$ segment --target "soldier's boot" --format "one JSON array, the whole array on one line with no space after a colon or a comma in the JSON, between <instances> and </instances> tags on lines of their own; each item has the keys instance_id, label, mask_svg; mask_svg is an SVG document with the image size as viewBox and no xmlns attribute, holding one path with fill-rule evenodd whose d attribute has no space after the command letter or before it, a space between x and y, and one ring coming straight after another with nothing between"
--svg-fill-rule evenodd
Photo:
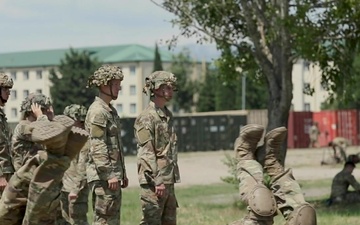
<instances>
[{"instance_id":1,"label":"soldier's boot","mask_svg":"<svg viewBox=\"0 0 360 225\"><path fill-rule=\"evenodd\" d=\"M264 168L268 174L271 178L275 176L276 176L284 171L284 167L281 165L279 157L280 157L280 152L282 144L287 134L287 129L284 127L278 127L268 132L265 136L264 143L265 141L265 149Z\"/></svg>"},{"instance_id":2,"label":"soldier's boot","mask_svg":"<svg viewBox=\"0 0 360 225\"><path fill-rule=\"evenodd\" d=\"M67 143L66 143L64 155L69 157L70 159L74 159L79 153L87 141L89 135L87 131L81 128L73 126L71 129L70 134L69 132Z\"/></svg>"},{"instance_id":3,"label":"soldier's boot","mask_svg":"<svg viewBox=\"0 0 360 225\"><path fill-rule=\"evenodd\" d=\"M264 127L260 125L254 124L250 124L243 127L242 128L240 132L239 136L235 141L234 147L235 149L235 153L236 159L241 160L250 160L254 159L254 155L258 143L262 137L264 131Z\"/></svg>"},{"instance_id":4,"label":"soldier's boot","mask_svg":"<svg viewBox=\"0 0 360 225\"><path fill-rule=\"evenodd\" d=\"M273 224L273 218L276 213L276 204L274 196L271 192L263 183L263 172L262 167L254 158L255 151L258 143L262 137L264 129L262 125L251 124L250 125L244 126L240 132L239 136L236 140L234 145L235 149L236 159L239 161L237 165L237 176L239 180L240 199L248 205L248 215L240 221L234 222L234 224L252 225L268 225Z\"/></svg>"}]
</instances>

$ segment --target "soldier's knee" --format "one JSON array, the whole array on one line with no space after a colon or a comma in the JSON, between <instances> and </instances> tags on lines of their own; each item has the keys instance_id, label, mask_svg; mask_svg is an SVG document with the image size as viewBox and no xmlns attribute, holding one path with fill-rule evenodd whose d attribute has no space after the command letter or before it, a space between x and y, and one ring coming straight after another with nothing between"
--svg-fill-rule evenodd
<instances>
[{"instance_id":1,"label":"soldier's knee","mask_svg":"<svg viewBox=\"0 0 360 225\"><path fill-rule=\"evenodd\" d=\"M296 208L294 210L289 216L288 223L287 221L286 225L315 225L317 224L316 213L315 209L309 204L307 203L305 203Z\"/></svg>"},{"instance_id":2,"label":"soldier's knee","mask_svg":"<svg viewBox=\"0 0 360 225\"><path fill-rule=\"evenodd\" d=\"M265 220L270 219L272 220L277 211L276 202L274 197L271 191L266 187L262 184L257 184L251 192L249 197L248 200L248 205L251 210L251 214L250 212L251 217L263 219Z\"/></svg>"}]
</instances>

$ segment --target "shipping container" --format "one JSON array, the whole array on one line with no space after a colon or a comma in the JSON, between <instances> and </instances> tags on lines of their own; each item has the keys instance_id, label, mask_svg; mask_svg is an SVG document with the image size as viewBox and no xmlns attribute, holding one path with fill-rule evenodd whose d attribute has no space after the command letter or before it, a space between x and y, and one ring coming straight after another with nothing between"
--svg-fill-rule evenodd
<instances>
[{"instance_id":1,"label":"shipping container","mask_svg":"<svg viewBox=\"0 0 360 225\"><path fill-rule=\"evenodd\" d=\"M358 145L359 141L358 140L358 126L359 128L358 119L358 111L356 110L337 110L337 136L342 137L343 137L349 140L351 145Z\"/></svg>"},{"instance_id":2,"label":"shipping container","mask_svg":"<svg viewBox=\"0 0 360 225\"><path fill-rule=\"evenodd\" d=\"M317 112L313 112L313 121L318 123L318 128L319 126L320 133L318 141L319 142L319 146L322 147L328 146L328 143L336 137L338 136L337 123L337 111L333 110L325 110L323 111Z\"/></svg>"},{"instance_id":3,"label":"shipping container","mask_svg":"<svg viewBox=\"0 0 360 225\"><path fill-rule=\"evenodd\" d=\"M313 118L313 113L308 111L304 112L298 112L291 111L289 112L288 129L288 133L287 144L288 148L306 148L308 147L310 142L309 135L309 130L312 124Z\"/></svg>"}]
</instances>

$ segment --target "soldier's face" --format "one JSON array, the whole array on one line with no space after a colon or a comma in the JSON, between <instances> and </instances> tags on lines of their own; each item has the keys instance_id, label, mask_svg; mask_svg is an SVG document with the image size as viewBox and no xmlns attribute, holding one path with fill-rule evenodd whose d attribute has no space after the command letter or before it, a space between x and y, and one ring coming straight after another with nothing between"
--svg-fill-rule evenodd
<instances>
[{"instance_id":1,"label":"soldier's face","mask_svg":"<svg viewBox=\"0 0 360 225\"><path fill-rule=\"evenodd\" d=\"M115 79L117 80L114 80L110 81L109 89L111 89L111 92L115 99L117 99L119 91L121 90L121 80Z\"/></svg>"},{"instance_id":2,"label":"soldier's face","mask_svg":"<svg viewBox=\"0 0 360 225\"><path fill-rule=\"evenodd\" d=\"M3 98L6 102L7 101L10 95L10 92L11 88L5 87L1 87L1 94L2 100Z\"/></svg>"},{"instance_id":3,"label":"soldier's face","mask_svg":"<svg viewBox=\"0 0 360 225\"><path fill-rule=\"evenodd\" d=\"M170 85L163 84L156 90L155 91L155 95L160 96L158 97L163 97L165 100L170 101L172 99L174 91L174 88Z\"/></svg>"}]
</instances>

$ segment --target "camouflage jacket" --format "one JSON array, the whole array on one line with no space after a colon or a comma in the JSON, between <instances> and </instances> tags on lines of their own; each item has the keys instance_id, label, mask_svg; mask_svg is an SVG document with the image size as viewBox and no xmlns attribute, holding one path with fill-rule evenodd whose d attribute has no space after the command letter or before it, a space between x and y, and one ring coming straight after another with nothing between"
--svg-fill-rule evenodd
<instances>
[{"instance_id":1,"label":"camouflage jacket","mask_svg":"<svg viewBox=\"0 0 360 225\"><path fill-rule=\"evenodd\" d=\"M120 119L115 108L110 105L108 105L100 98L96 97L94 102L89 107L85 121L85 125L86 129L89 133L90 148L89 151L89 160L86 173L88 182L99 180L108 180L116 177L119 179L123 179L126 177L126 173L123 150L121 139L121 128Z\"/></svg>"},{"instance_id":2,"label":"camouflage jacket","mask_svg":"<svg viewBox=\"0 0 360 225\"><path fill-rule=\"evenodd\" d=\"M89 142L87 142L76 157L72 160L70 166L66 172L64 173L63 180L63 186L62 191L76 193L76 194L81 191L80 190L84 188L87 182L86 181L86 163L88 162Z\"/></svg>"},{"instance_id":3,"label":"camouflage jacket","mask_svg":"<svg viewBox=\"0 0 360 225\"><path fill-rule=\"evenodd\" d=\"M165 106L165 112L155 106L154 102L150 102L149 106L139 115L135 121L134 128L135 138L136 136L138 149L137 159L139 183L144 184L151 183L157 185L164 183L165 184L171 184L180 182L180 175L177 160L177 144L176 146L177 137L174 131L172 114Z\"/></svg>"},{"instance_id":4,"label":"camouflage jacket","mask_svg":"<svg viewBox=\"0 0 360 225\"><path fill-rule=\"evenodd\" d=\"M353 187L355 191L360 191L360 185L356 180L354 176L349 172L345 170L343 170L337 174L334 178L332 182L331 193L331 198L333 199L339 197L343 198L346 194L348 190L348 187L351 186Z\"/></svg>"},{"instance_id":5,"label":"camouflage jacket","mask_svg":"<svg viewBox=\"0 0 360 225\"><path fill-rule=\"evenodd\" d=\"M15 171L19 170L22 165L24 165L26 161L35 155L36 155L39 150L43 150L45 148L41 145L33 142L31 139L29 131L26 130L28 125L32 122L25 120L21 120L17 125L14 130L14 133L12 137L12 141L11 152L13 160ZM45 115L40 117L39 116L38 120L47 120L47 117Z\"/></svg>"},{"instance_id":6,"label":"camouflage jacket","mask_svg":"<svg viewBox=\"0 0 360 225\"><path fill-rule=\"evenodd\" d=\"M12 162L10 153L11 141L11 135L12 137L11 131L8 125L6 116L2 109L0 107L0 159L0 176L2 176L5 174L13 174L14 172L14 168Z\"/></svg>"}]
</instances>

